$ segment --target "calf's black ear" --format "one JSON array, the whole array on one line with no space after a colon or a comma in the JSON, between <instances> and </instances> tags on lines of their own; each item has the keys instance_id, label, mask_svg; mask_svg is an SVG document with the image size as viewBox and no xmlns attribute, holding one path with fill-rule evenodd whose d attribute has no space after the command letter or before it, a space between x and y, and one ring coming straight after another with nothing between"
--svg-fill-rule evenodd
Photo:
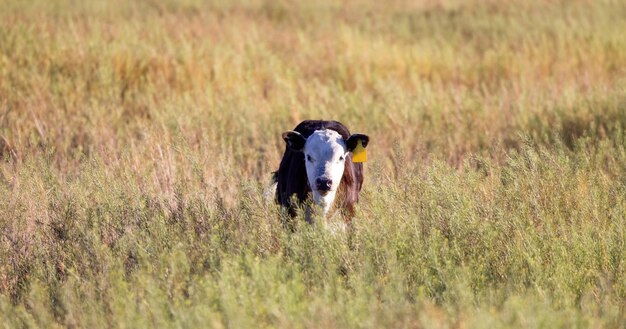
<instances>
[{"instance_id":1,"label":"calf's black ear","mask_svg":"<svg viewBox=\"0 0 626 329\"><path fill-rule=\"evenodd\" d=\"M283 139L291 150L299 152L302 151L306 142L306 138L299 133L295 131L287 131L282 134Z\"/></svg>"},{"instance_id":2,"label":"calf's black ear","mask_svg":"<svg viewBox=\"0 0 626 329\"><path fill-rule=\"evenodd\" d=\"M357 146L358 145L358 141L361 141L364 148L366 148L369 142L369 138L367 135L361 134L353 134L347 139L346 144L348 151L352 152Z\"/></svg>"}]
</instances>

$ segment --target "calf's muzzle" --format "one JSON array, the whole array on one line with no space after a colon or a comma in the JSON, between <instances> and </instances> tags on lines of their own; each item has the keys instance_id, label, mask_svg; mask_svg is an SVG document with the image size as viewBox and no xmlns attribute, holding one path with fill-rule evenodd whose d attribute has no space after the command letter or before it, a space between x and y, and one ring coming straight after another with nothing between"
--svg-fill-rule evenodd
<instances>
[{"instance_id":1,"label":"calf's muzzle","mask_svg":"<svg viewBox=\"0 0 626 329\"><path fill-rule=\"evenodd\" d=\"M330 191L330 190L332 186L332 180L327 178L317 178L316 181L316 190L325 192Z\"/></svg>"}]
</instances>

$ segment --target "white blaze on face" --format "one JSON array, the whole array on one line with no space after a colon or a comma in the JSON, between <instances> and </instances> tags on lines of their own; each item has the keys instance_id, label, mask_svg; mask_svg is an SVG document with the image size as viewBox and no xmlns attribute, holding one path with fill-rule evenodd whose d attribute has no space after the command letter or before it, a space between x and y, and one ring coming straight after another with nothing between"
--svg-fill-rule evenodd
<instances>
[{"instance_id":1,"label":"white blaze on face","mask_svg":"<svg viewBox=\"0 0 626 329\"><path fill-rule=\"evenodd\" d=\"M303 151L305 159L307 176L310 187L312 191L315 203L323 207L325 216L331 207L344 172L345 164L345 160L348 152L345 142L340 134L333 130L317 130L312 135L307 138Z\"/></svg>"}]
</instances>

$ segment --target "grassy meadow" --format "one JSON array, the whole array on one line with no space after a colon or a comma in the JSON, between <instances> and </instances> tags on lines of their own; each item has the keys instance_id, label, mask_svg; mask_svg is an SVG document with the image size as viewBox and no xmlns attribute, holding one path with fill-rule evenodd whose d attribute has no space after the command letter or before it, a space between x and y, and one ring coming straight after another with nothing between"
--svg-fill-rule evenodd
<instances>
[{"instance_id":1,"label":"grassy meadow","mask_svg":"<svg viewBox=\"0 0 626 329\"><path fill-rule=\"evenodd\" d=\"M626 2L622 0L397 0L385 1L179 0L0 0L0 326L4 328L393 328L626 328ZM299 217L288 231L278 208L264 195L285 147L279 135L305 119L336 119L371 138L364 188L352 232L332 234L321 225L308 225Z\"/></svg>"}]
</instances>

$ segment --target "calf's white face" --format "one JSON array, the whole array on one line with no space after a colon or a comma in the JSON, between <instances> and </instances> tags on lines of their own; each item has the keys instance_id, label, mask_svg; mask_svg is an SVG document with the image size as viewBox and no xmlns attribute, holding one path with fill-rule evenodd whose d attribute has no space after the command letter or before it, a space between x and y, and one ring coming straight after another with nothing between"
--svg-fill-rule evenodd
<instances>
[{"instance_id":1,"label":"calf's white face","mask_svg":"<svg viewBox=\"0 0 626 329\"><path fill-rule=\"evenodd\" d=\"M332 130L316 130L306 141L303 151L305 160L308 182L313 192L323 196L331 192L336 192L344 172L345 164L345 159L348 154L345 142L341 136L336 132Z\"/></svg>"},{"instance_id":2,"label":"calf's white face","mask_svg":"<svg viewBox=\"0 0 626 329\"><path fill-rule=\"evenodd\" d=\"M323 207L324 215L330 210L343 175L345 166L345 161L348 154L346 143L340 134L333 130L317 130L306 139L297 132L286 132L283 137L292 149L303 152L305 162L308 184L311 189L315 203Z\"/></svg>"}]
</instances>

